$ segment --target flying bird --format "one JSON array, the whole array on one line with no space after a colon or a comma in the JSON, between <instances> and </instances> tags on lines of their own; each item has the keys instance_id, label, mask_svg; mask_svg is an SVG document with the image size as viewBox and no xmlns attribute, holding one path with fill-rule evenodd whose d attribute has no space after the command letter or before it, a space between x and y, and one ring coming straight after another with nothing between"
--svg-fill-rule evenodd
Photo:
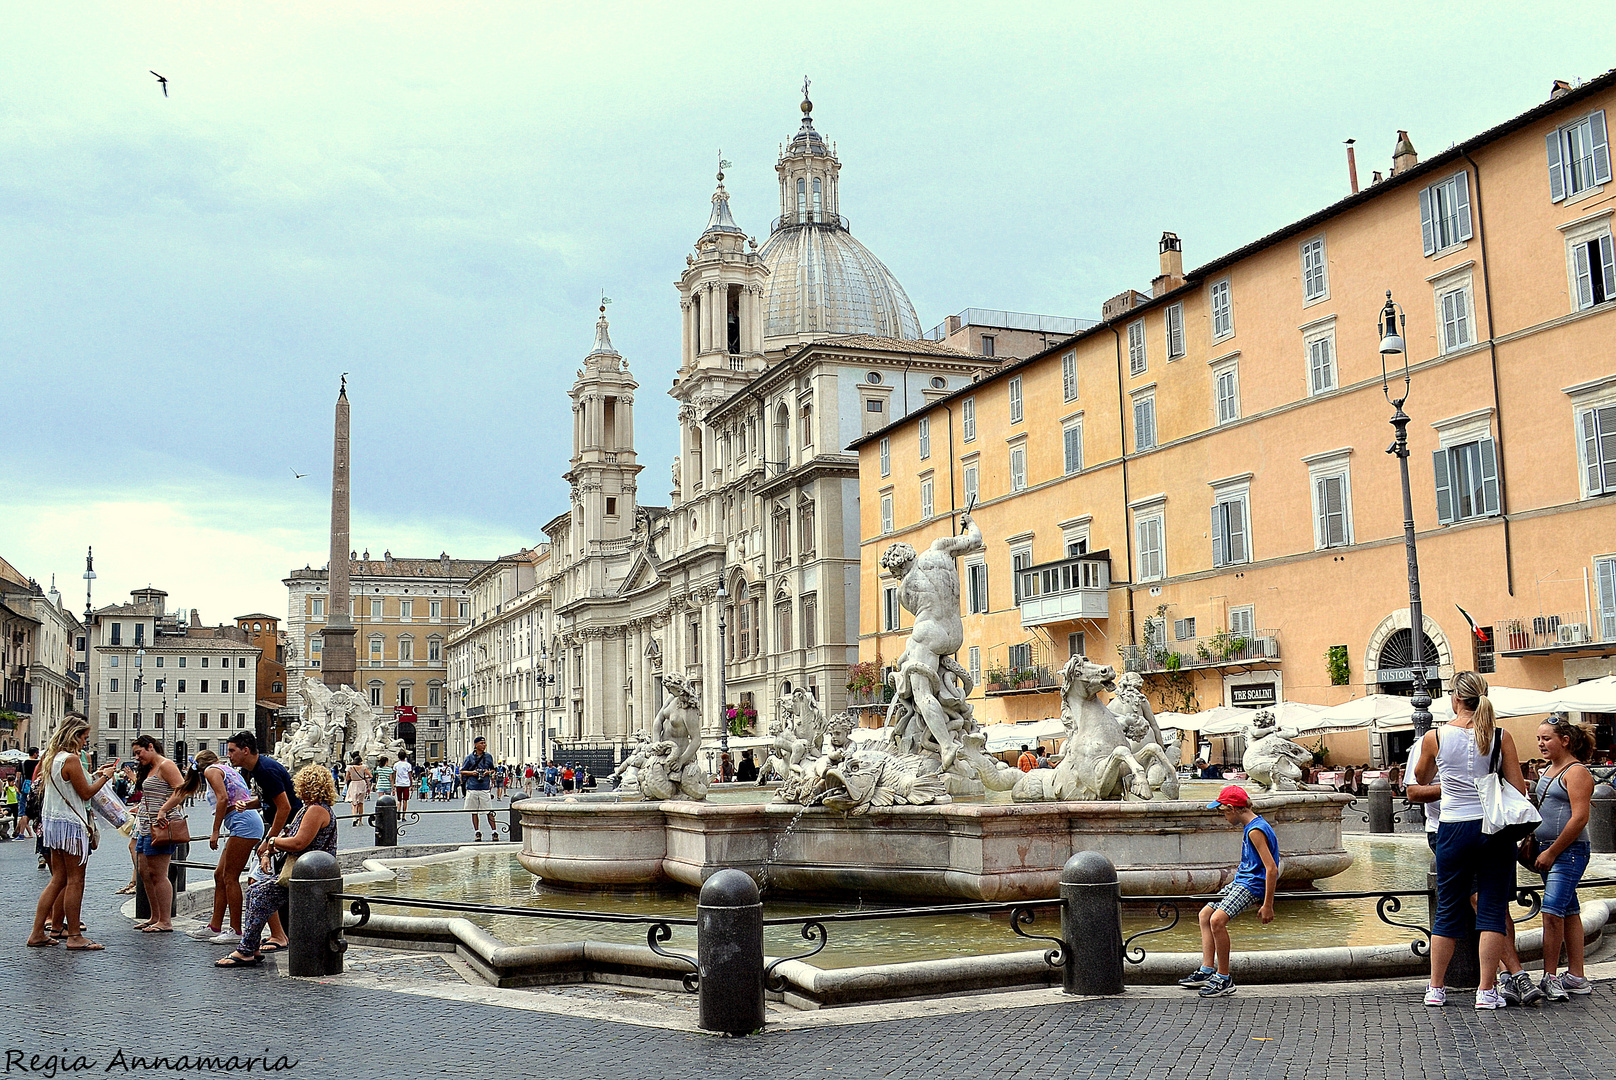
<instances>
[{"instance_id":1,"label":"flying bird","mask_svg":"<svg viewBox=\"0 0 1616 1080\"><path fill-rule=\"evenodd\" d=\"M167 85L168 81L167 78L149 69L150 73L154 75L160 83L165 99L168 95Z\"/></svg>"},{"instance_id":2,"label":"flying bird","mask_svg":"<svg viewBox=\"0 0 1616 1080\"><path fill-rule=\"evenodd\" d=\"M299 479L304 478L307 474L300 473L296 472L295 468L290 469L294 474L294 479Z\"/></svg>"}]
</instances>

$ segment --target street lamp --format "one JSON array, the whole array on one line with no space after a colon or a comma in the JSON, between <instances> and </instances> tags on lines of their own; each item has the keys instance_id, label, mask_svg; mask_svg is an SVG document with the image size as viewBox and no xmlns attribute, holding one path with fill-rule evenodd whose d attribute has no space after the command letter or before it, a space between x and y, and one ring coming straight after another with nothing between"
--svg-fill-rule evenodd
<instances>
[{"instance_id":1,"label":"street lamp","mask_svg":"<svg viewBox=\"0 0 1616 1080\"><path fill-rule=\"evenodd\" d=\"M143 720L143 710L142 706L143 694L143 659L146 651L142 648L137 648L135 656L135 664L137 672L135 682L137 693L137 706L135 716L135 729L140 732Z\"/></svg>"},{"instance_id":2,"label":"street lamp","mask_svg":"<svg viewBox=\"0 0 1616 1080\"><path fill-rule=\"evenodd\" d=\"M1404 538L1407 563L1413 668L1412 720L1417 740L1422 739L1432 724L1431 701L1426 678L1423 651L1423 616L1408 460L1409 456L1407 430L1410 418L1402 408L1409 394L1411 380L1405 335L1406 317L1388 289L1379 322L1381 359L1383 374L1383 394L1395 411L1390 421L1396 433L1394 441L1385 451L1399 459L1404 517ZM1394 398L1391 386L1400 373L1395 368L1401 356L1401 377L1404 384L1400 396Z\"/></svg>"},{"instance_id":3,"label":"street lamp","mask_svg":"<svg viewBox=\"0 0 1616 1080\"><path fill-rule=\"evenodd\" d=\"M729 596L721 581L716 594L718 606L718 696L721 726L719 774L722 778L723 761L727 759L729 748L729 720L727 704L726 675L726 634L727 630L726 603Z\"/></svg>"}]
</instances>

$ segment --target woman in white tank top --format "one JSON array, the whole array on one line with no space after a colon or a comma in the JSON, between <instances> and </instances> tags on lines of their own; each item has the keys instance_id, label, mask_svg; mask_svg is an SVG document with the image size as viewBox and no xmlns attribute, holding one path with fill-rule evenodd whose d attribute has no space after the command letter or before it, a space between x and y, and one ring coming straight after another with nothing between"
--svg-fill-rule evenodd
<instances>
[{"instance_id":1,"label":"woman in white tank top","mask_svg":"<svg viewBox=\"0 0 1616 1080\"><path fill-rule=\"evenodd\" d=\"M1437 907L1431 943L1431 975L1424 1004L1437 1007L1446 1004L1445 976L1458 939L1467 933L1471 895L1476 897L1474 924L1479 933L1480 983L1475 1004L1476 1009L1502 1009L1506 992L1510 1000L1530 1005L1544 994L1524 973L1508 935L1508 907L1515 884L1514 845L1484 832L1477 780L1488 774L1495 741L1501 745L1500 773L1507 782L1526 793L1512 736L1496 727L1485 679L1468 670L1457 674L1452 689L1453 720L1424 735L1415 776L1419 784L1440 784L1440 821L1434 846L1437 872ZM1500 961L1510 973L1503 994L1496 985Z\"/></svg>"}]
</instances>

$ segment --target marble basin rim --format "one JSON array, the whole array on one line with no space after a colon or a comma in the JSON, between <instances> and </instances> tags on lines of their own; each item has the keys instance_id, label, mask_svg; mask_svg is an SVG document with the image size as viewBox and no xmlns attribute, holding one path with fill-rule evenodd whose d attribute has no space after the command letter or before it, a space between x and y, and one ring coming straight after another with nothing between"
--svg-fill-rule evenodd
<instances>
[{"instance_id":1,"label":"marble basin rim","mask_svg":"<svg viewBox=\"0 0 1616 1080\"><path fill-rule=\"evenodd\" d=\"M896 807L853 818L825 808L768 803L734 804L683 801L627 802L533 799L516 804L524 832L518 861L546 883L605 889L674 884L697 890L710 874L732 866L762 879L766 862L770 892L804 894L870 894L1002 902L1056 897L1061 867L1075 851L1100 851L1115 864L1125 897L1212 892L1231 880L1240 849L1240 833L1201 801L1087 802L990 804L971 802ZM1282 882L1291 887L1339 874L1353 862L1342 841L1341 812L1352 797L1332 791L1255 795L1252 806L1272 823L1280 839Z\"/></svg>"}]
</instances>

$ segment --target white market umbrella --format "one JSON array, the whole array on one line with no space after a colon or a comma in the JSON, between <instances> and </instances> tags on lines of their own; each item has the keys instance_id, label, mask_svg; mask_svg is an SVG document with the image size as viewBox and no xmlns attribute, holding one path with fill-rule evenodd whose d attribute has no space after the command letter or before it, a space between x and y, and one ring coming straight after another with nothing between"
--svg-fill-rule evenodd
<instances>
[{"instance_id":1,"label":"white market umbrella","mask_svg":"<svg viewBox=\"0 0 1616 1080\"><path fill-rule=\"evenodd\" d=\"M1203 714L1193 713L1164 712L1155 714L1155 719L1159 728L1163 730L1197 730Z\"/></svg>"},{"instance_id":2,"label":"white market umbrella","mask_svg":"<svg viewBox=\"0 0 1616 1080\"><path fill-rule=\"evenodd\" d=\"M1503 686L1491 686L1488 694L1496 716L1502 718L1539 715L1554 711L1554 695L1550 692ZM1412 729L1412 705L1410 699L1394 698L1405 703L1397 713L1375 721L1373 726L1377 733ZM1444 694L1433 699L1430 711L1435 723L1447 723L1454 715L1448 695Z\"/></svg>"},{"instance_id":3,"label":"white market umbrella","mask_svg":"<svg viewBox=\"0 0 1616 1080\"><path fill-rule=\"evenodd\" d=\"M1616 674L1581 683L1548 693L1548 711L1611 713L1616 711Z\"/></svg>"},{"instance_id":4,"label":"white market umbrella","mask_svg":"<svg viewBox=\"0 0 1616 1080\"><path fill-rule=\"evenodd\" d=\"M4 751L0 751L0 762L12 763L27 760L27 754L20 749L13 748Z\"/></svg>"},{"instance_id":5,"label":"white market umbrella","mask_svg":"<svg viewBox=\"0 0 1616 1080\"><path fill-rule=\"evenodd\" d=\"M1195 726L1202 737L1241 735L1246 733L1252 718L1260 709L1232 706L1219 706L1194 715L1201 722ZM1318 719L1321 711L1319 706L1293 701L1283 701L1263 708L1275 715L1282 732L1293 733L1320 730Z\"/></svg>"},{"instance_id":6,"label":"white market umbrella","mask_svg":"<svg viewBox=\"0 0 1616 1080\"><path fill-rule=\"evenodd\" d=\"M995 753L1017 749L1023 744L1036 748L1041 740L1066 738L1067 732L1065 724L1057 717L1039 720L986 725L983 729L987 737L986 752Z\"/></svg>"}]
</instances>

